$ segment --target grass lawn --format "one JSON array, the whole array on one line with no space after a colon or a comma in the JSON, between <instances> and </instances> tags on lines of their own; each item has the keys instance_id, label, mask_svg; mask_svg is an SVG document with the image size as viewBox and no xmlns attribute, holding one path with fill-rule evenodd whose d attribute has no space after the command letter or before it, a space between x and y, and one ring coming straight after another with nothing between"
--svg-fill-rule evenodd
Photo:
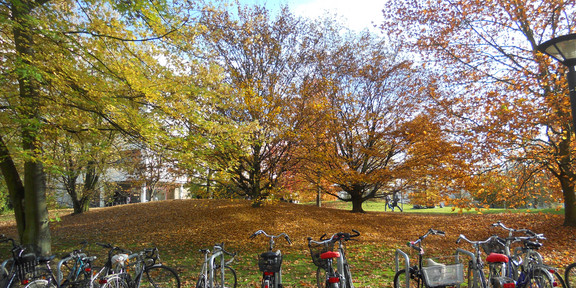
<instances>
[{"instance_id":1,"label":"grass lawn","mask_svg":"<svg viewBox=\"0 0 576 288\"><path fill-rule=\"evenodd\" d=\"M134 251L151 246L158 246L163 263L178 270L185 288L194 286L200 268L201 254L197 249L210 248L216 243L224 242L227 250L239 253L232 265L237 271L239 287L259 287L258 280L261 275L257 266L257 255L266 249L268 240L260 236L254 240L247 237L261 228L270 234L287 233L294 243L290 246L279 238L275 247L282 250L284 257L283 266L285 287L314 287L316 268L312 263L307 245L307 236L317 239L325 233L348 232L355 228L362 235L348 244L348 258L351 265L356 287L391 287L395 268L395 250L400 249L409 252L406 242L416 240L430 228L445 230L446 237L427 237L424 244L427 254L433 256L453 254L456 248L471 249L470 245L454 243L460 233L474 240L481 240L499 231L489 227L491 223L502 221L508 226L515 228L527 228L546 235L548 239L541 250L548 264L563 267L576 260L572 253L576 228L562 227L563 215L540 213L498 213L490 214L464 213L383 213L379 212L353 213L340 209L283 203L256 208L252 208L249 201L229 200L170 200L93 209L83 215L70 215L66 212L58 212L51 227L53 253L58 255L79 247L80 241L111 243ZM0 217L0 234L16 236L16 228L11 216ZM96 245L89 245L88 253L98 256L97 262L102 264L106 258L104 250ZM9 257L9 248L5 242L0 250L0 260Z\"/></svg>"},{"instance_id":2,"label":"grass lawn","mask_svg":"<svg viewBox=\"0 0 576 288\"><path fill-rule=\"evenodd\" d=\"M403 208L403 212L410 213L439 214L485 214L508 213L539 213L564 215L564 207L540 209L515 209L493 208L478 208L460 209L452 207L439 207L423 209L419 209L413 208L413 205L409 204L399 204ZM363 205L364 210L372 212L392 212L388 207L387 209L385 202L380 200L373 201L366 201ZM334 201L329 201L322 204L323 206L331 208L350 210L352 209L352 202ZM398 208L395 208L394 212L400 212ZM305 203L308 205L315 205L315 203Z\"/></svg>"}]
</instances>

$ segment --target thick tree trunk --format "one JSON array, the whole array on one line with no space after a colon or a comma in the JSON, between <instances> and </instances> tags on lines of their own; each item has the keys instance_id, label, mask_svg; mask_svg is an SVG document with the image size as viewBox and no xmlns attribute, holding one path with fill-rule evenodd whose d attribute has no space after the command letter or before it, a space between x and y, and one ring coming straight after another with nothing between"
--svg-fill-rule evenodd
<instances>
[{"instance_id":1,"label":"thick tree trunk","mask_svg":"<svg viewBox=\"0 0 576 288\"><path fill-rule=\"evenodd\" d=\"M366 212L363 210L362 203L363 205L363 200L361 196L352 196L352 212L357 213L361 213Z\"/></svg>"},{"instance_id":2,"label":"thick tree trunk","mask_svg":"<svg viewBox=\"0 0 576 288\"><path fill-rule=\"evenodd\" d=\"M21 240L21 244L32 246L38 254L47 255L51 253L51 240L49 226L49 217L46 202L46 195L45 174L41 160L41 150L39 136L41 130L40 107L40 99L37 72L29 60L34 58L32 26L33 20L31 16L34 5L41 4L41 2L32 2L12 1L12 15L14 22L13 26L14 46L20 65L16 70L18 74L19 92L21 103L18 111L22 117L21 121L22 137L22 147L26 157L24 165L24 210L25 220L18 225L26 225L17 229L23 229L23 234Z\"/></svg>"},{"instance_id":3,"label":"thick tree trunk","mask_svg":"<svg viewBox=\"0 0 576 288\"><path fill-rule=\"evenodd\" d=\"M565 207L565 215L564 226L569 226L576 227L576 211L575 207L576 203L576 198L574 186L574 180L569 177L561 177L560 179L561 185L563 192Z\"/></svg>"}]
</instances>

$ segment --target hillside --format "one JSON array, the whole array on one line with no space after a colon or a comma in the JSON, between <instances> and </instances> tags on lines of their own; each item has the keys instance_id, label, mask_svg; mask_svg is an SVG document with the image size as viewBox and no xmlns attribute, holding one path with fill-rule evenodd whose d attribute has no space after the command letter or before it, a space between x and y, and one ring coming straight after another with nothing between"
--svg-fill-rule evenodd
<instances>
[{"instance_id":1,"label":"hillside","mask_svg":"<svg viewBox=\"0 0 576 288\"><path fill-rule=\"evenodd\" d=\"M452 215L431 215L392 213L374 213L355 214L341 210L286 203L281 203L253 209L248 201L212 200L173 200L94 209L84 215L60 215L60 221L51 223L54 253L62 252L74 247L83 239L92 242L106 242L134 249L141 247L155 245L159 247L162 257L168 265L175 267L181 272L186 283L190 286L199 270L199 248L210 248L215 242L225 242L227 249L240 253L234 266L238 271L240 287L253 287L258 276L255 260L256 253L266 247L265 238L248 240L248 236L260 228L274 235L285 231L295 243L291 247L279 240L276 246L285 252L285 280L290 283L285 287L306 287L310 285L315 269L309 258L306 237L318 238L323 234L355 229L363 233L356 241L349 243L349 257L360 287L371 287L372 283L389 283L395 248L405 249L405 243L416 239L431 227L446 231L447 237L428 237L425 243L427 253L450 254L456 247L471 248L465 244L456 245L455 240L461 233L470 239L479 240L502 231L488 227L499 219L509 227L530 229L547 236L542 253L547 256L547 263L562 267L576 260L573 251L576 229L562 226L563 216L556 215L524 214ZM0 234L15 235L14 223L10 221L0 222ZM98 247L91 247L95 254L99 252Z\"/></svg>"}]
</instances>

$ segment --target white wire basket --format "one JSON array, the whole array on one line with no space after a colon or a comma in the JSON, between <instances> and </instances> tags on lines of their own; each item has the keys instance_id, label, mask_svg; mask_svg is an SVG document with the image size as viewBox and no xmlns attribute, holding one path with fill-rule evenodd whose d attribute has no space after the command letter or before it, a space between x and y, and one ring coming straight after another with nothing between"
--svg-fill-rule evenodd
<instances>
[{"instance_id":1,"label":"white wire basket","mask_svg":"<svg viewBox=\"0 0 576 288\"><path fill-rule=\"evenodd\" d=\"M462 284L464 281L464 267L462 263L450 264L442 264L434 263L434 264L422 267L422 273L425 281L428 287L448 286L452 286Z\"/></svg>"}]
</instances>

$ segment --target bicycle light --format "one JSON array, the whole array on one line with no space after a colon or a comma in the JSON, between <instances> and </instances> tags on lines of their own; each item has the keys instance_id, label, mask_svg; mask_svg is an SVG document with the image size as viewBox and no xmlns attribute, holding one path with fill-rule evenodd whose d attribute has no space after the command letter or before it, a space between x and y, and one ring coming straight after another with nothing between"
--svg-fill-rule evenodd
<instances>
[{"instance_id":1,"label":"bicycle light","mask_svg":"<svg viewBox=\"0 0 576 288\"><path fill-rule=\"evenodd\" d=\"M329 279L328 277L328 282L332 284L334 283L338 283L340 282L340 278L338 277L330 277Z\"/></svg>"}]
</instances>

